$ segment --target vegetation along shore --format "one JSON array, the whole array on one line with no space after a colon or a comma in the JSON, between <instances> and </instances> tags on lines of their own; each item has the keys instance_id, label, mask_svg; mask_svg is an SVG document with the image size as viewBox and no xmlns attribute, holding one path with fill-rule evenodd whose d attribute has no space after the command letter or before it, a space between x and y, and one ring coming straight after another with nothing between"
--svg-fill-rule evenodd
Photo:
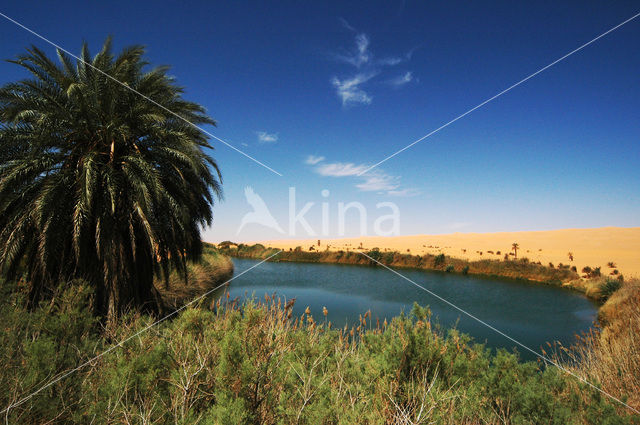
<instances>
[{"instance_id":1,"label":"vegetation along shore","mask_svg":"<svg viewBox=\"0 0 640 425\"><path fill-rule=\"evenodd\" d=\"M95 360L31 398L3 413L6 423L108 424L115 423L197 424L420 424L431 423L496 424L640 424L640 416L561 370L536 362L522 362L516 354L501 350L494 352L454 329L441 329L434 323L429 310L415 305L412 313L374 324L366 311L352 328L334 329L321 312L307 311L299 317L292 317L292 304L271 297L240 303L222 296L214 303L204 302L193 306ZM30 310L25 306L27 292L9 283L2 284L0 351L3 372L0 376L0 404L10 407L45 383L143 330L156 319L133 311L121 318L118 326L105 330L92 312L91 289L79 281L56 294L52 300ZM628 281L605 302L606 324L579 339L571 348L551 344L545 352L567 369L636 409L640 408L639 334L640 330L640 283Z\"/></svg>"},{"instance_id":2,"label":"vegetation along shore","mask_svg":"<svg viewBox=\"0 0 640 425\"><path fill-rule=\"evenodd\" d=\"M283 251L270 261L280 261L366 265L376 265L381 264L391 267L403 267L454 273L510 278L561 286L580 291L590 298L598 300L602 299L606 290L604 284L609 281L623 282L625 278L620 275L612 276L604 276L604 272L597 268L584 268L579 275L576 267L560 264L555 267L537 262L535 263L526 258L512 259L508 257L502 260L493 259L469 260L451 257L444 254L430 254L416 255L394 251L381 251L377 248L361 251L367 256L360 254L358 250L328 250L320 251L304 249L300 246L288 250L265 246L261 244L246 245L225 241L217 245L221 252L232 257L258 259L265 259L279 251Z\"/></svg>"}]
</instances>

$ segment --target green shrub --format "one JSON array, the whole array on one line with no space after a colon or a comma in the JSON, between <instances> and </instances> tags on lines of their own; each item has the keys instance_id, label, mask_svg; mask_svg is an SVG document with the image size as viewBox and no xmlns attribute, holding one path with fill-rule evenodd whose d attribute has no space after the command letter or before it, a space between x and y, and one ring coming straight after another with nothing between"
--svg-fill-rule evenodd
<instances>
[{"instance_id":1,"label":"green shrub","mask_svg":"<svg viewBox=\"0 0 640 425\"><path fill-rule=\"evenodd\" d=\"M521 362L517 354L501 350L495 353L455 329L443 331L431 323L431 310L416 304L409 315L402 315L375 327L365 322L372 319L365 313L357 328L333 331L327 323L316 323L310 314L287 321L291 306L282 306L277 299L219 306L214 312L203 307L186 309L172 319L142 333L155 319L133 315L127 318L103 336L87 308L89 292L81 286L74 286L49 304L28 313L16 299L5 295L0 301L3 324L0 348L3 372L0 376L0 402L6 407L20 395L28 394L57 374L70 369L130 336L136 336L8 413L6 422L30 424L47 422L71 424L148 423L163 424L274 424L409 423L502 423L518 424L541 423L624 423L607 398L556 369L532 362Z\"/></svg>"},{"instance_id":2,"label":"green shrub","mask_svg":"<svg viewBox=\"0 0 640 425\"><path fill-rule=\"evenodd\" d=\"M436 256L435 255L434 261L433 263L434 267L439 267L445 264L445 256L444 254L440 254Z\"/></svg>"},{"instance_id":3,"label":"green shrub","mask_svg":"<svg viewBox=\"0 0 640 425\"><path fill-rule=\"evenodd\" d=\"M462 270L462 274L465 275L467 275L469 271L469 266L467 265L465 265Z\"/></svg>"},{"instance_id":4,"label":"green shrub","mask_svg":"<svg viewBox=\"0 0 640 425\"><path fill-rule=\"evenodd\" d=\"M387 265L391 264L393 262L395 254L395 252L387 252L383 254L383 263L385 263Z\"/></svg>"},{"instance_id":5,"label":"green shrub","mask_svg":"<svg viewBox=\"0 0 640 425\"><path fill-rule=\"evenodd\" d=\"M449 273L449 272L453 272L455 269L453 265L451 264L450 264L446 267L445 271Z\"/></svg>"},{"instance_id":6,"label":"green shrub","mask_svg":"<svg viewBox=\"0 0 640 425\"><path fill-rule=\"evenodd\" d=\"M382 261L383 256L383 252L382 254L378 249L374 249L366 253L371 259L370 262L375 265Z\"/></svg>"},{"instance_id":7,"label":"green shrub","mask_svg":"<svg viewBox=\"0 0 640 425\"><path fill-rule=\"evenodd\" d=\"M600 297L602 301L606 301L611 295L621 288L623 282L617 279L613 279L607 278L605 282L602 283L599 287L600 293Z\"/></svg>"}]
</instances>

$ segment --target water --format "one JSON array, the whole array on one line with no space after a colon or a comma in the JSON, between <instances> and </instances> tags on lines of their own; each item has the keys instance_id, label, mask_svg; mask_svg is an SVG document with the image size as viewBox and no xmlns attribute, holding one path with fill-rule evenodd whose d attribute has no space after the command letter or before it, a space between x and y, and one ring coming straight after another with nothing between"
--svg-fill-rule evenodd
<instances>
[{"instance_id":1,"label":"water","mask_svg":"<svg viewBox=\"0 0 640 425\"><path fill-rule=\"evenodd\" d=\"M308 305L317 321L325 320L321 312L324 305L328 310L328 319L336 327L357 323L359 315L371 310L373 323L399 315L402 311L409 312L414 302L430 306L434 319L444 327L454 326L493 348L502 347L512 350L516 344L384 268L376 267L332 264L280 263L267 262L233 280L229 287L231 297L263 297L274 293L287 299L296 298L293 314L300 316ZM537 351L548 342L559 341L568 346L575 340L574 335L586 330L592 325L596 314L596 305L580 294L554 286L540 285L505 279L478 277L419 270L397 269L403 275L527 346ZM257 260L233 259L236 275L256 264ZM518 346L521 357L531 360L536 356Z\"/></svg>"}]
</instances>

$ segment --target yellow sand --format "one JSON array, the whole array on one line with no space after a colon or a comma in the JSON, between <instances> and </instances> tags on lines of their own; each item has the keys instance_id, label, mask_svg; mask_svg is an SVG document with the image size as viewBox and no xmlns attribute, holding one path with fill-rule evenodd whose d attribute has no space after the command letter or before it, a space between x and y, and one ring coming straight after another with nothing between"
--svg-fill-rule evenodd
<instances>
[{"instance_id":1,"label":"yellow sand","mask_svg":"<svg viewBox=\"0 0 640 425\"><path fill-rule=\"evenodd\" d=\"M320 247L317 239L259 241L266 246L287 249L300 246L307 251L312 245L315 250L325 251L328 245L330 250L354 250L360 247L367 249L378 247L381 251L392 250L416 255L444 253L449 256L473 260L482 259L502 259L505 253L512 253L512 243L519 243L518 258L526 257L535 262L539 261L545 264L551 262L556 266L560 263L574 265L581 271L584 266L601 267L603 275L609 274L614 270L606 265L610 262L615 263L615 268L626 277L640 277L640 227L631 228L606 227L590 229L570 229L547 231L506 232L494 233L459 233L439 235L422 235L387 237L368 237L337 239L320 239ZM573 255L573 262L567 257L570 251Z\"/></svg>"}]
</instances>

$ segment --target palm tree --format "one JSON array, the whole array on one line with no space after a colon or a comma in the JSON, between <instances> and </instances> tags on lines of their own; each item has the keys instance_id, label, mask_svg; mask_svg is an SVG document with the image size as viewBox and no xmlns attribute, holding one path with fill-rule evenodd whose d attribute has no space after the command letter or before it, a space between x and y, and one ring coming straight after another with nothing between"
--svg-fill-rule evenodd
<instances>
[{"instance_id":1,"label":"palm tree","mask_svg":"<svg viewBox=\"0 0 640 425\"><path fill-rule=\"evenodd\" d=\"M514 242L512 245L512 248L514 252L514 258L517 259L517 251L519 248L519 244Z\"/></svg>"},{"instance_id":2,"label":"palm tree","mask_svg":"<svg viewBox=\"0 0 640 425\"><path fill-rule=\"evenodd\" d=\"M199 258L202 252L201 227L211 222L214 199L222 197L220 172L216 162L203 151L211 148L204 133L190 124L215 124L200 105L182 99L183 91L167 73L167 66L147 70L144 47L132 45L114 57L109 37L99 53L92 58L86 43L82 47L81 60L75 61L58 49L58 65L35 46L11 62L28 70L33 77L0 87L0 273L10 280L22 274L30 284L30 301L35 304L58 286L77 278L86 279L95 289L95 307L97 314L112 318L133 307L155 313L162 306L153 285L154 276L164 275L166 284L171 267L186 275L186 261ZM152 102L129 89L151 98Z\"/></svg>"}]
</instances>

